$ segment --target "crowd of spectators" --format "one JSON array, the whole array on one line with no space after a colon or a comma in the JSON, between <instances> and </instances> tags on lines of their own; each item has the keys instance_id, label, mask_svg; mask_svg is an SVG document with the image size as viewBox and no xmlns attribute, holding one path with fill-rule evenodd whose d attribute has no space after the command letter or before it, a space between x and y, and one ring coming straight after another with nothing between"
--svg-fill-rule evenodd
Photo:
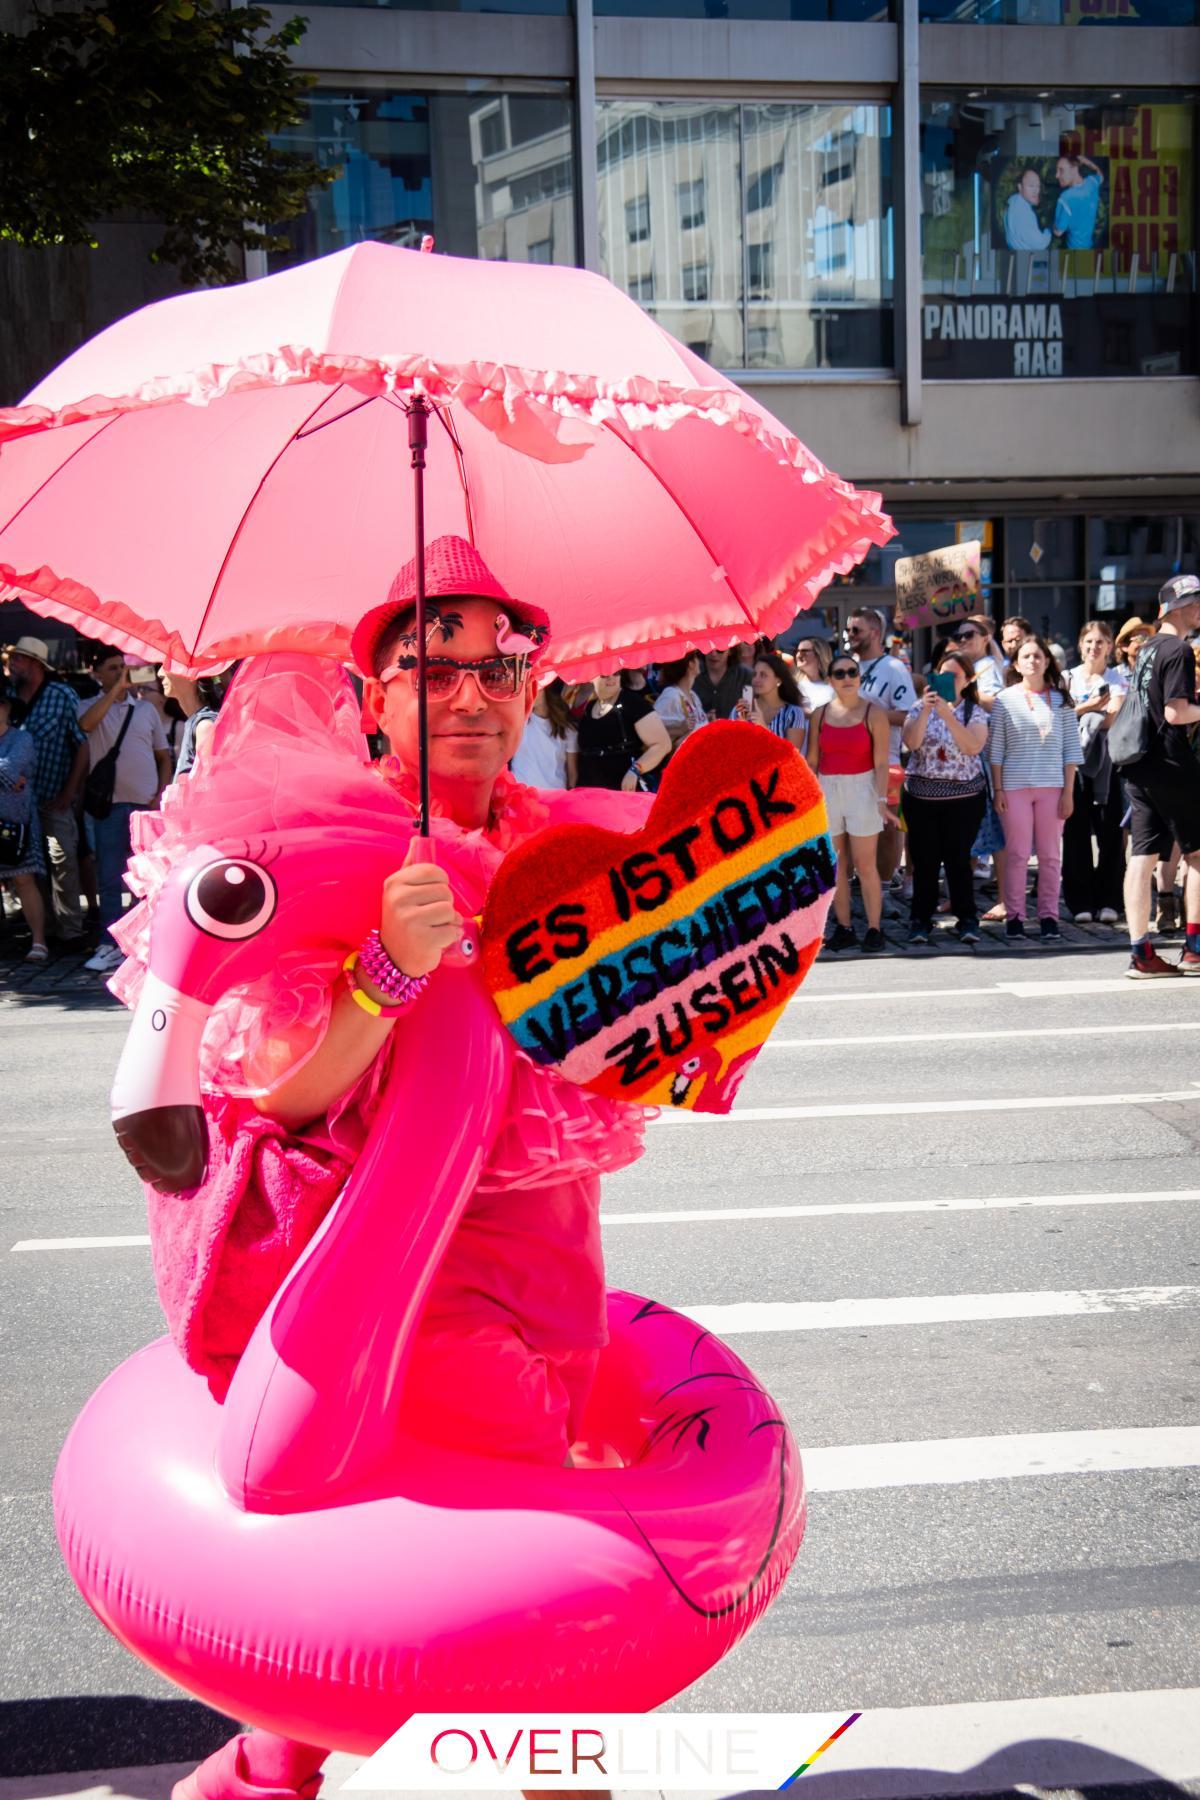
<instances>
[{"instance_id":1,"label":"crowd of spectators","mask_svg":"<svg viewBox=\"0 0 1200 1800\"><path fill-rule=\"evenodd\" d=\"M551 729L563 747L547 784L653 789L681 742L712 719L744 720L775 732L805 756L821 783L839 859L828 953L883 950L883 916L908 909L907 944L917 951L933 944L944 912L959 943L977 945L983 925L1002 926L1005 939L1060 943L1063 916L1081 925L1130 926L1130 976L1145 978L1200 973L1200 750L1196 691L1200 646L1200 578L1184 574L1163 587L1158 620L1129 619L1115 635L1105 620L1086 621L1073 652L1047 640L1020 614L996 624L981 614L963 619L936 644L930 662L915 669L903 640L888 642L886 620L871 607L852 612L841 638L819 632L799 639L790 657L763 640L606 677L570 690L555 682L554 726L534 717L513 768L524 774L529 742ZM1108 735L1128 696L1135 669L1145 677L1150 743L1143 757L1117 768L1108 752ZM1178 960L1165 960L1152 940L1151 900L1160 936L1183 928L1187 939ZM866 920L861 942L854 923L854 889ZM976 895L995 893L995 903L982 912ZM1179 865L1185 865L1183 895L1176 888Z\"/></svg>"},{"instance_id":2,"label":"crowd of spectators","mask_svg":"<svg viewBox=\"0 0 1200 1800\"><path fill-rule=\"evenodd\" d=\"M135 810L156 806L169 782L188 773L212 730L221 691L218 682L170 676L104 644L85 645L82 668L59 673L46 640L26 634L5 650L0 682L0 883L12 886L31 938L25 963L46 964L52 940L62 950L92 949L84 968L98 974L110 973L122 958L108 934L126 904L123 874L130 852L130 821Z\"/></svg>"},{"instance_id":3,"label":"crowd of spectators","mask_svg":"<svg viewBox=\"0 0 1200 1800\"><path fill-rule=\"evenodd\" d=\"M787 656L766 639L606 675L570 688L557 679L539 691L512 769L533 786L654 790L683 741L715 719L731 719L773 732L807 758L823 789L837 854L837 882L826 952L883 950L883 918L908 915L907 944L918 951L940 938L939 915L963 945L979 944L982 925L1002 926L1009 941L1027 937L1030 864L1036 856L1035 934L1053 945L1064 913L1078 924L1129 925L1131 977L1200 974L1200 746L1197 742L1200 578L1184 574L1165 584L1156 621L1129 618L1115 635L1105 620L1087 620L1073 655L1043 638L1023 616L963 618L936 644L929 662L915 669L903 638L888 641L887 621L869 606L853 611L842 635L815 629ZM158 672L104 645L93 645L86 672L59 676L44 640L26 636L6 650L0 690L0 878L19 902L31 940L27 962L46 962L51 938L69 949L97 939L87 969L107 974L121 958L107 931L120 915L133 811L157 804L168 782L186 775L212 732L221 685ZM1145 722L1137 755L1109 755L1110 732L1127 704ZM1187 938L1178 961L1162 957L1151 928L1161 937L1183 927ZM854 888L866 919L861 945L854 923ZM979 891L997 898L981 915Z\"/></svg>"}]
</instances>

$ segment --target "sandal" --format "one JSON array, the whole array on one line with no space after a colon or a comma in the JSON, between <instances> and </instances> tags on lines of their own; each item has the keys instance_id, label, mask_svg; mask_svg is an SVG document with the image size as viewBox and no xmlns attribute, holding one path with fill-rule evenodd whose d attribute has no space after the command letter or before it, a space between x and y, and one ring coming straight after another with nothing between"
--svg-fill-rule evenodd
<instances>
[{"instance_id":1,"label":"sandal","mask_svg":"<svg viewBox=\"0 0 1200 1800\"><path fill-rule=\"evenodd\" d=\"M38 965L45 964L49 958L48 947L44 944L34 944L23 959L24 963Z\"/></svg>"},{"instance_id":2,"label":"sandal","mask_svg":"<svg viewBox=\"0 0 1200 1800\"><path fill-rule=\"evenodd\" d=\"M996 904L981 916L980 923L1004 923L1008 917L1004 904Z\"/></svg>"}]
</instances>

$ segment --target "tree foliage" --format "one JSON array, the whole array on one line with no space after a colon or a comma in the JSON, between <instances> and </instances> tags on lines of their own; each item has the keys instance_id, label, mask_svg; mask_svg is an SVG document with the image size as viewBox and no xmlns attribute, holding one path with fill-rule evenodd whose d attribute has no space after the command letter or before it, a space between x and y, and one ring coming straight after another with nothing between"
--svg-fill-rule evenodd
<instances>
[{"instance_id":1,"label":"tree foliage","mask_svg":"<svg viewBox=\"0 0 1200 1800\"><path fill-rule=\"evenodd\" d=\"M176 264L185 283L224 283L242 278L242 262L235 250L282 248L277 226L303 211L309 189L333 179L337 170L321 170L304 157L273 148L269 139L300 119L311 78L294 69L289 53L306 28L298 17L272 33L267 9L254 5L223 8L217 0L103 0L71 10L38 11L27 33L0 33L0 236L28 248L56 244L97 246L97 222L130 211L163 223L163 235L150 260Z\"/></svg>"}]
</instances>

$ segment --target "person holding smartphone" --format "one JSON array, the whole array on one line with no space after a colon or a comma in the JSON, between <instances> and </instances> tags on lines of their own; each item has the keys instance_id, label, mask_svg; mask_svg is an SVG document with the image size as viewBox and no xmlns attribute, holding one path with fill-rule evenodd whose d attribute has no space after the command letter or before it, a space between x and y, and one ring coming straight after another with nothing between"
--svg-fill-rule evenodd
<instances>
[{"instance_id":1,"label":"person holding smartphone","mask_svg":"<svg viewBox=\"0 0 1200 1800\"><path fill-rule=\"evenodd\" d=\"M986 778L981 755L988 737L988 718L979 701L972 660L966 652L951 650L944 655L923 696L910 710L902 730L902 742L910 753L903 790L903 807L913 884L909 938L910 946L929 945L937 903L939 876L944 866L959 941L970 946L980 941L970 855L986 806Z\"/></svg>"},{"instance_id":2,"label":"person holding smartphone","mask_svg":"<svg viewBox=\"0 0 1200 1800\"><path fill-rule=\"evenodd\" d=\"M1076 923L1117 924L1122 913L1125 860L1122 827L1125 799L1107 748L1108 731L1127 690L1128 676L1122 667L1108 668L1114 647L1112 630L1103 620L1087 620L1079 635L1080 663L1070 672L1068 684L1075 711L1084 757L1077 780L1074 809L1063 830L1063 892L1065 905Z\"/></svg>"}]
</instances>

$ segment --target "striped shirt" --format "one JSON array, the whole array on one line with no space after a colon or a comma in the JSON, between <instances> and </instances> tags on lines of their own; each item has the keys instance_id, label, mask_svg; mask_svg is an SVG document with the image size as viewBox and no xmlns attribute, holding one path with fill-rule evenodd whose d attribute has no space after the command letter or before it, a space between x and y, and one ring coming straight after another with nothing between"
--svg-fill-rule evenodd
<instances>
[{"instance_id":1,"label":"striped shirt","mask_svg":"<svg viewBox=\"0 0 1200 1800\"><path fill-rule=\"evenodd\" d=\"M1028 788L1062 788L1067 767L1081 764L1083 757L1074 707L1059 691L1047 689L1040 695L1029 694L1022 684L1006 688L996 699L991 715L987 762L1003 770L1003 786L1007 791Z\"/></svg>"}]
</instances>

